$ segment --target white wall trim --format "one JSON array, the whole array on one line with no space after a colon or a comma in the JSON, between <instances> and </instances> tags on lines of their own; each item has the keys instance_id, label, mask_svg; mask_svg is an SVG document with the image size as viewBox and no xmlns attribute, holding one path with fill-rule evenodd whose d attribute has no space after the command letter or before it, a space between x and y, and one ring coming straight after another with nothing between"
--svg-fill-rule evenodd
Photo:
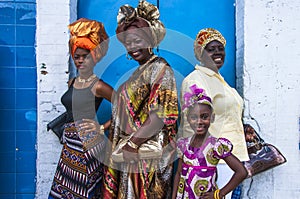
<instances>
[{"instance_id":1,"label":"white wall trim","mask_svg":"<svg viewBox=\"0 0 300 199\"><path fill-rule=\"evenodd\" d=\"M54 0L50 1L46 0L39 0L36 5L37 14L36 18L37 22L36 37L36 51L38 86L37 91L38 105L37 109L38 117L37 140L36 149L37 147L37 158L36 162L37 166L36 187L36 197L41 199L48 198L49 191L51 186L54 174L61 150L62 147L54 133L46 131L46 124L65 110L61 103L60 98L67 88L69 59L69 52L68 45L69 35L67 25L75 20L77 16L77 0ZM41 71L48 72L44 76ZM47 68L42 68L43 66Z\"/></svg>"},{"instance_id":2,"label":"white wall trim","mask_svg":"<svg viewBox=\"0 0 300 199\"><path fill-rule=\"evenodd\" d=\"M243 184L243 198L259 199L268 198L280 199L281 198L295 198L299 197L300 191L300 183L298 179L300 178L300 166L299 162L300 158L299 147L299 127L300 89L299 85L300 79L300 71L298 65L298 61L300 58L300 52L299 27L295 24L300 24L300 3L298 0L252 1L243 0L241 1L236 1L236 8L237 64L237 82L239 91L243 96L246 102L246 114L254 117L261 127L260 135L268 142L277 146L287 159L287 163L258 175L253 177L253 182L249 179L245 180Z\"/></svg>"}]
</instances>

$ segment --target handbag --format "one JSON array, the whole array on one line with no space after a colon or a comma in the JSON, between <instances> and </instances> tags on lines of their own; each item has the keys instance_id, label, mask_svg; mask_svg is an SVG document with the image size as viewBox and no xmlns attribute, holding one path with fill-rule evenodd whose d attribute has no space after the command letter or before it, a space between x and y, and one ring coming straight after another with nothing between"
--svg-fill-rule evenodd
<instances>
[{"instance_id":1,"label":"handbag","mask_svg":"<svg viewBox=\"0 0 300 199\"><path fill-rule=\"evenodd\" d=\"M248 178L253 176L257 174L275 167L280 165L286 162L287 160L279 150L278 148L271 144L264 141L250 124L244 124L244 130L248 153L250 160L244 162L245 167L248 172Z\"/></svg>"},{"instance_id":2,"label":"handbag","mask_svg":"<svg viewBox=\"0 0 300 199\"><path fill-rule=\"evenodd\" d=\"M62 139L64 128L65 123L67 123L67 116L68 116L67 112L65 112L63 113L51 121L47 124L47 131L49 131L51 129L56 135L59 139L61 143L63 143Z\"/></svg>"},{"instance_id":3,"label":"handbag","mask_svg":"<svg viewBox=\"0 0 300 199\"><path fill-rule=\"evenodd\" d=\"M156 135L155 135L148 140L139 146L138 150L139 158L142 159L160 159L162 156L163 150L163 146L164 134L165 133L161 132ZM113 152L112 153L112 160L117 163L124 162L123 153L123 149L122 149L126 144L133 134L132 135L126 136L120 139Z\"/></svg>"}]
</instances>

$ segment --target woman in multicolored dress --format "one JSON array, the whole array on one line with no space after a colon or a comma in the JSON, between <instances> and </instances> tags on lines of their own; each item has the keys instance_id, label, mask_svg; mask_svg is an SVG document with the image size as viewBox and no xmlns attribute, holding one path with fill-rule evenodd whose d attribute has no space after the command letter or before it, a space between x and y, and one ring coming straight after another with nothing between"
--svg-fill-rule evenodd
<instances>
[{"instance_id":1,"label":"woman in multicolored dress","mask_svg":"<svg viewBox=\"0 0 300 199\"><path fill-rule=\"evenodd\" d=\"M100 185L103 174L103 167L101 163L101 154L104 147L104 132L110 125L110 120L101 125L97 122L96 113L103 99L111 101L113 93L112 87L107 84L96 76L93 71L95 66L106 54L108 47L108 37L102 23L97 21L82 18L69 25L71 37L69 41L70 53L71 54L78 72L78 76L69 81L69 88L62 97L61 100L67 111L68 115L68 122L65 126L63 136L64 143L50 192L49 198L80 199L100 198L101 189Z\"/></svg>"},{"instance_id":2,"label":"woman in multicolored dress","mask_svg":"<svg viewBox=\"0 0 300 199\"><path fill-rule=\"evenodd\" d=\"M190 87L191 92L186 92L183 97L184 103L182 106L182 111L187 115L187 121L194 132L193 136L178 139L177 144L177 149L179 157L178 166L174 182L173 199L196 199L200 198L207 199L220 199L230 192L246 178L247 172L243 165L238 158L231 153L233 146L229 140L221 137L219 138L214 137L207 131L214 119L212 100L208 97L203 89L199 88L195 84ZM225 186L219 189L216 183L217 173L217 165L220 159L223 159L234 172L231 178Z\"/></svg>"},{"instance_id":3,"label":"woman in multicolored dress","mask_svg":"<svg viewBox=\"0 0 300 199\"><path fill-rule=\"evenodd\" d=\"M103 198L137 199L158 198L171 198L172 190L173 154L176 151L174 138L176 134L176 123L178 115L178 108L176 84L173 71L165 59L157 56L152 52L152 48L158 45L165 35L165 29L162 23L158 20L159 14L157 7L145 1L140 1L137 9L127 5L121 7L119 11L118 20L118 26L116 31L118 40L125 46L129 56L139 63L139 67L135 70L129 79L118 88L116 98L114 101L112 129L112 143L111 147L112 155L108 162L109 168L105 171L104 188L105 189Z\"/></svg>"}]
</instances>

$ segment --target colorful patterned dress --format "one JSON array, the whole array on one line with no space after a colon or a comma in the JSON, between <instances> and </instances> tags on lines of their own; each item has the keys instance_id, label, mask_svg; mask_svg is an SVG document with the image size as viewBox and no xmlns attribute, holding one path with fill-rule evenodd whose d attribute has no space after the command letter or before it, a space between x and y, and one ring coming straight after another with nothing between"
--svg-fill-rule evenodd
<instances>
[{"instance_id":1,"label":"colorful patterned dress","mask_svg":"<svg viewBox=\"0 0 300 199\"><path fill-rule=\"evenodd\" d=\"M66 123L64 131L64 144L55 174L49 196L49 199L55 198L72 199L81 199L100 198L101 191L100 190L100 185L103 174L103 168L101 162L101 153L104 147L104 137L97 132L86 133L80 130L78 124L83 118L90 119L94 119L103 98L99 98L94 95L91 90L93 86L98 80L97 78L88 88L79 89L73 87L74 80L67 91L62 97L62 101L68 113L70 123Z\"/></svg>"},{"instance_id":2,"label":"colorful patterned dress","mask_svg":"<svg viewBox=\"0 0 300 199\"><path fill-rule=\"evenodd\" d=\"M157 133L162 136L160 141L163 149L163 156L159 159L154 159L140 160L136 164L122 163L115 163L110 158L109 167L105 169L104 187L105 189L103 198L116 198L123 199L128 198L133 199L164 198L170 198L172 193L172 184L173 160L176 149L169 144L176 134L176 123L178 115L178 108L176 84L173 72L167 62L162 58L153 56L151 61L138 67L129 79L122 85L118 88L118 95L113 107L112 142L112 152L121 138L134 133L141 127L148 117L150 111L155 112L164 124L163 128ZM157 136L153 136L149 140L155 140Z\"/></svg>"},{"instance_id":3,"label":"colorful patterned dress","mask_svg":"<svg viewBox=\"0 0 300 199\"><path fill-rule=\"evenodd\" d=\"M182 170L177 193L177 199L196 199L200 198L201 194L207 192L217 189L216 179L217 171L217 165L219 160L231 155L232 145L230 141L224 138L217 138L210 136L205 140L201 147L197 148L190 146L191 142L193 136L185 138L180 138L177 143L177 151L179 156L183 161L182 166Z\"/></svg>"}]
</instances>

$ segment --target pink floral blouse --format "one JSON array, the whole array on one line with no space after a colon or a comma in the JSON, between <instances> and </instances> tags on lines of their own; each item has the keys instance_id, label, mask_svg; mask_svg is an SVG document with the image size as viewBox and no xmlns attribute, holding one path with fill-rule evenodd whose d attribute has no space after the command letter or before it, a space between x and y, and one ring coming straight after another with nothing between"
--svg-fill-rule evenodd
<instances>
[{"instance_id":1,"label":"pink floral blouse","mask_svg":"<svg viewBox=\"0 0 300 199\"><path fill-rule=\"evenodd\" d=\"M183 161L181 174L180 181L178 186L177 199L181 199L185 198L194 199L200 198L202 193L211 191L217 189L216 181L217 169L216 167L219 161L219 160L231 155L232 149L233 148L232 144L228 139L224 138L217 138L210 136L205 140L201 147L197 148L190 146L190 144L193 136L185 138L180 138L177 142L177 151L179 156Z\"/></svg>"}]
</instances>

